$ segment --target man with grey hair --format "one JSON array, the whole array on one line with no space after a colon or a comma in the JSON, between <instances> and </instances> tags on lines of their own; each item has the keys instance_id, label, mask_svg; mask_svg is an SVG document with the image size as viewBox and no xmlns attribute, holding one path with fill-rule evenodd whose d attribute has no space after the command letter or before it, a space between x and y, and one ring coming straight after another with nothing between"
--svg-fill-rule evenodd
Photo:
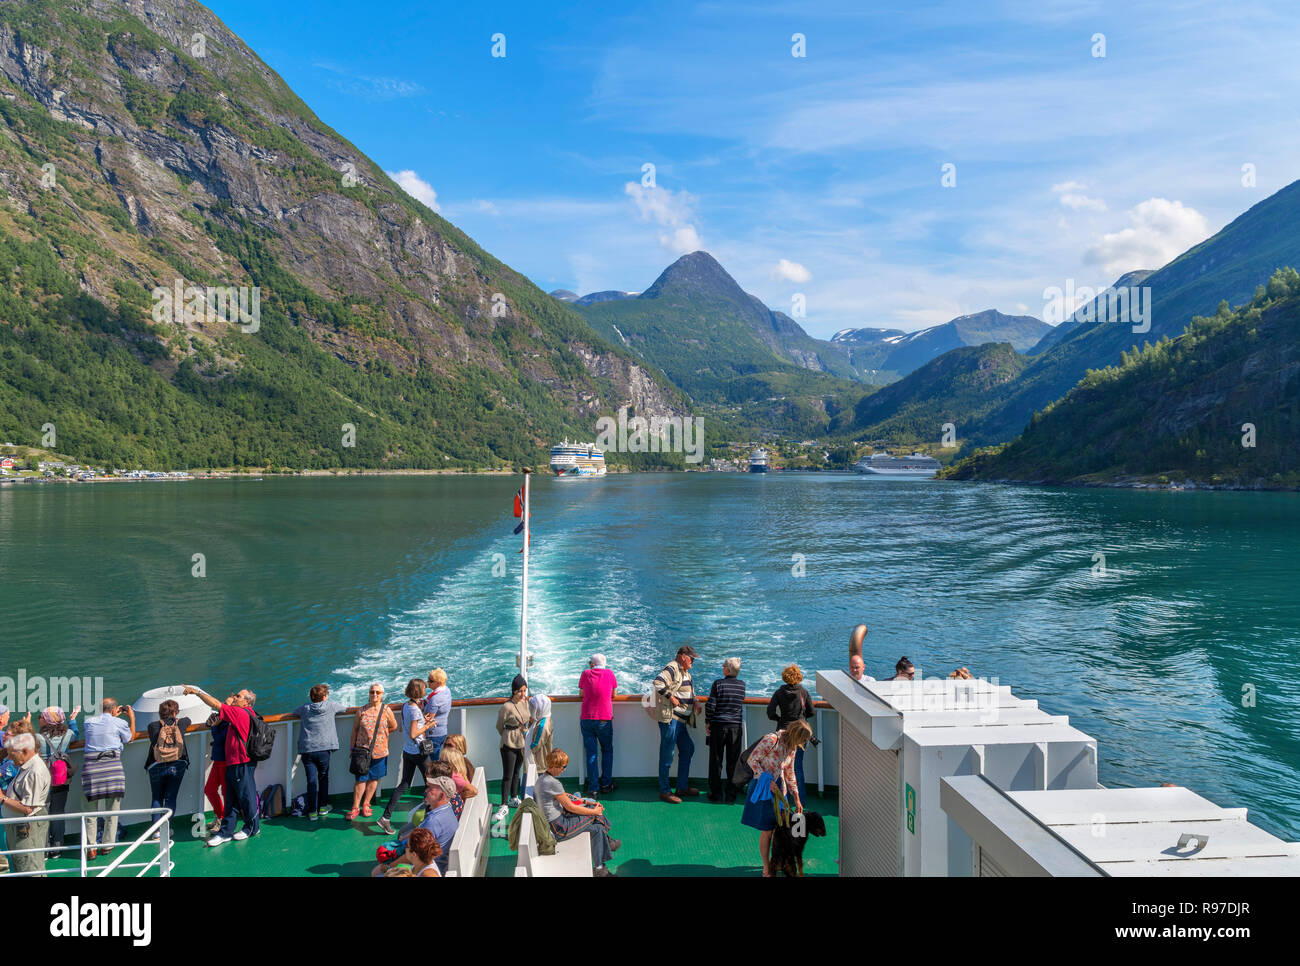
<instances>
[{"instance_id":1,"label":"man with grey hair","mask_svg":"<svg viewBox=\"0 0 1300 966\"><path fill-rule=\"evenodd\" d=\"M453 780L444 776L439 776L431 780L427 785L424 798L426 809L426 816L420 827L428 830L433 834L441 849L441 853L435 861L440 875L445 876L447 872L451 846L458 827L458 819L450 802L456 793Z\"/></svg>"},{"instance_id":2,"label":"man with grey hair","mask_svg":"<svg viewBox=\"0 0 1300 966\"><path fill-rule=\"evenodd\" d=\"M709 746L708 799L713 802L735 803L737 790L730 780L742 751L742 731L746 685L738 676L742 661L736 657L727 657L722 664L724 677L713 681L705 710L706 742ZM724 755L726 781L721 780Z\"/></svg>"},{"instance_id":3,"label":"man with grey hair","mask_svg":"<svg viewBox=\"0 0 1300 966\"><path fill-rule=\"evenodd\" d=\"M101 700L101 714L87 716L84 724L81 784L88 811L106 812L103 820L88 816L83 823L83 843L90 846L86 853L88 859L110 854L116 843L118 828L118 814L125 791L126 780L123 762L126 747L136 733L134 711L131 705L121 706L111 696ZM98 833L99 821L103 821L103 836Z\"/></svg>"},{"instance_id":4,"label":"man with grey hair","mask_svg":"<svg viewBox=\"0 0 1300 966\"><path fill-rule=\"evenodd\" d=\"M581 674L578 686L581 697L580 726L585 754L588 797L595 799L602 793L613 792L617 787L612 775L613 749L613 697L617 689L616 675L606 668L606 657L598 652L590 657L588 669ZM599 772L597 765L597 745L600 749Z\"/></svg>"},{"instance_id":5,"label":"man with grey hair","mask_svg":"<svg viewBox=\"0 0 1300 966\"><path fill-rule=\"evenodd\" d=\"M6 792L0 793L0 813L5 818L32 818L46 815L51 783L50 773L44 761L36 752L35 735L25 733L12 736L5 741L5 751L19 770ZM35 849L39 851L13 855L12 873L32 873L45 876L45 850L48 838L49 823L47 817L35 820L8 826L13 832L11 848L15 850Z\"/></svg>"},{"instance_id":6,"label":"man with grey hair","mask_svg":"<svg viewBox=\"0 0 1300 966\"><path fill-rule=\"evenodd\" d=\"M186 685L184 689L185 693L194 695L218 713L219 721L227 723L225 746L226 778L225 796L226 810L220 830L206 841L207 846L215 847L232 840L244 840L258 835L260 831L260 816L254 774L256 765L249 756L248 743L254 716L255 693L246 689L240 690L229 703L223 703L198 687ZM243 819L243 826L237 832L235 828L238 817Z\"/></svg>"}]
</instances>

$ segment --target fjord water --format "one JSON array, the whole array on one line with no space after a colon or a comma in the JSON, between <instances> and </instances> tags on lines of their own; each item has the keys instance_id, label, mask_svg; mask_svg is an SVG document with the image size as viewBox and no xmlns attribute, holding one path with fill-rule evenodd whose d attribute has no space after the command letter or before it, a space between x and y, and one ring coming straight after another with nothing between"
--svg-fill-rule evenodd
<instances>
[{"instance_id":1,"label":"fjord water","mask_svg":"<svg viewBox=\"0 0 1300 966\"><path fill-rule=\"evenodd\" d=\"M904 653L927 674L945 674L958 664L1005 684L1099 739L1101 781L1111 786L1182 783L1224 805L1248 806L1255 821L1290 840L1300 838L1300 702L1295 694L1300 675L1300 498L1287 494L1038 489L820 475L663 474L566 481L535 477L530 591L534 686L571 694L587 654L603 650L627 691L639 690L682 641L701 651L696 680L706 689L724 656L741 655L751 694L768 694L790 660L810 669L844 666L848 629L865 619L868 672L883 678ZM128 700L156 684L196 683L216 692L252 686L264 712L292 709L319 680L348 700L379 679L395 700L408 676L444 666L456 696L503 695L516 669L520 560L510 509L518 477L403 476L0 487L0 675L103 675L109 694ZM194 554L203 554L206 576L194 577ZM1254 687L1255 706L1243 706L1243 690Z\"/></svg>"}]
</instances>

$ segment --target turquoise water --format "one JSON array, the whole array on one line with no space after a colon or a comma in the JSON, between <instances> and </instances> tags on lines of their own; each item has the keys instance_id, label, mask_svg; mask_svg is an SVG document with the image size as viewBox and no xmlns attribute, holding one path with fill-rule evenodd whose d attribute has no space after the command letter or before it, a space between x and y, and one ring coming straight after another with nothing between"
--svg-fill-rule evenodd
<instances>
[{"instance_id":1,"label":"turquoise water","mask_svg":"<svg viewBox=\"0 0 1300 966\"><path fill-rule=\"evenodd\" d=\"M1300 702L1292 683L1300 679L1300 498L1277 494L1039 489L834 476L666 474L535 482L531 595L532 683L556 693L572 693L587 653L603 650L628 690L638 690L683 641L702 652L697 676L707 684L724 656L740 655L751 694L769 692L792 659L809 669L844 665L850 625L866 620L868 672L885 677L901 653L929 674L962 665L1014 688L1099 739L1102 781L1109 785L1184 784L1225 805L1248 805L1256 822L1290 839L1300 839ZM520 559L509 506L520 481L506 477L375 477L0 488L0 674L102 675L111 694L128 700L155 684L195 683L214 691L250 685L266 712L291 708L320 680L345 693L378 679L395 695L408 676L443 666L458 696L503 694L516 669ZM205 557L206 577L191 576L196 552ZM1255 707L1242 707L1244 686L1256 689ZM1105 553L1105 574L1093 571L1096 552Z\"/></svg>"}]
</instances>

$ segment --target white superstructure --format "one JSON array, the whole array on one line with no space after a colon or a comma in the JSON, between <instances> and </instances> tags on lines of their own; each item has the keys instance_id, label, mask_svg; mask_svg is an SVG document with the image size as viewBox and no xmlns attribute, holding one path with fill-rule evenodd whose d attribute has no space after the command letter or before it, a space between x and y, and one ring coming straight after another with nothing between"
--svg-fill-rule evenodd
<instances>
[{"instance_id":1,"label":"white superstructure","mask_svg":"<svg viewBox=\"0 0 1300 966\"><path fill-rule=\"evenodd\" d=\"M550 468L557 476L568 477L587 477L602 476L606 474L606 466L603 452L595 447L595 443L571 443L567 439L562 443L551 448Z\"/></svg>"},{"instance_id":2,"label":"white superstructure","mask_svg":"<svg viewBox=\"0 0 1300 966\"><path fill-rule=\"evenodd\" d=\"M855 471L861 474L906 478L933 478L941 466L938 460L920 453L914 453L906 457L897 457L884 453L874 453L859 460L854 466Z\"/></svg>"}]
</instances>

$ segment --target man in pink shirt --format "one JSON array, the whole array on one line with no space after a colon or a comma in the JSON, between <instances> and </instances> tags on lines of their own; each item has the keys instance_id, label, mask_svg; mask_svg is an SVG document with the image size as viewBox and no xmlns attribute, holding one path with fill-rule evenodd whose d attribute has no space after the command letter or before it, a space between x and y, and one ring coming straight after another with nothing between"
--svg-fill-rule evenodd
<instances>
[{"instance_id":1,"label":"man in pink shirt","mask_svg":"<svg viewBox=\"0 0 1300 966\"><path fill-rule=\"evenodd\" d=\"M598 798L600 793L613 792L617 787L612 776L613 750L613 697L617 688L616 674L606 668L606 660L603 654L593 654L589 661L589 668L581 674L578 687L581 697L580 725L585 754L589 798ZM600 749L600 767L597 773L597 745Z\"/></svg>"},{"instance_id":2,"label":"man in pink shirt","mask_svg":"<svg viewBox=\"0 0 1300 966\"><path fill-rule=\"evenodd\" d=\"M254 774L256 765L249 757L247 747L254 713L255 693L246 689L239 691L229 704L222 703L199 688L185 685L184 693L197 695L204 703L218 712L221 720L228 725L225 748L226 778L225 798L227 809L220 830L206 841L207 846L215 847L232 840L242 840L256 836L260 831L259 807ZM243 827L236 832L237 817L243 819Z\"/></svg>"}]
</instances>

